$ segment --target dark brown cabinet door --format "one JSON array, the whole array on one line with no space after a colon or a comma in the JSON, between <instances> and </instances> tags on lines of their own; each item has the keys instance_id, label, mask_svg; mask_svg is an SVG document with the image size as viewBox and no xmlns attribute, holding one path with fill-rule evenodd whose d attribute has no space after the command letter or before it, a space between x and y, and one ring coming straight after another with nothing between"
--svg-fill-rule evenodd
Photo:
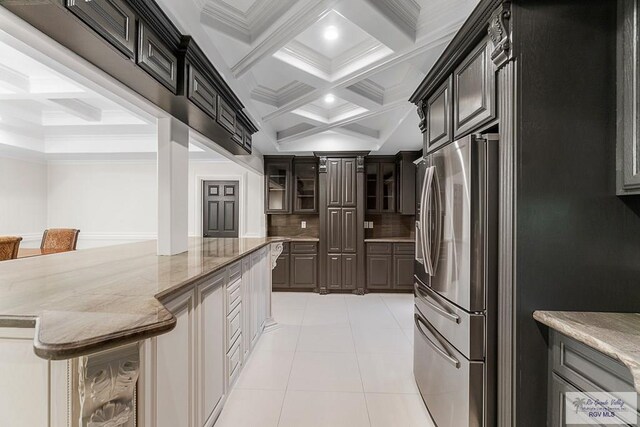
<instances>
[{"instance_id":1,"label":"dark brown cabinet door","mask_svg":"<svg viewBox=\"0 0 640 427\"><path fill-rule=\"evenodd\" d=\"M396 178L395 163L388 162L380 163L379 188L380 212L389 213L395 212L396 204L395 198L396 190Z\"/></svg>"},{"instance_id":2,"label":"dark brown cabinet door","mask_svg":"<svg viewBox=\"0 0 640 427\"><path fill-rule=\"evenodd\" d=\"M380 164L376 162L366 163L365 169L366 177L366 211L369 213L377 213L380 209L379 205L378 188L378 180L379 174Z\"/></svg>"},{"instance_id":3,"label":"dark brown cabinet door","mask_svg":"<svg viewBox=\"0 0 640 427\"><path fill-rule=\"evenodd\" d=\"M315 213L318 211L317 202L317 190L318 184L317 165L315 161L298 161L297 158L294 162L293 185L293 190L294 204L293 209L294 213Z\"/></svg>"},{"instance_id":4,"label":"dark brown cabinet door","mask_svg":"<svg viewBox=\"0 0 640 427\"><path fill-rule=\"evenodd\" d=\"M203 187L203 236L221 238L229 237L233 238L238 236L239 204L238 181L205 181Z\"/></svg>"},{"instance_id":5,"label":"dark brown cabinet door","mask_svg":"<svg viewBox=\"0 0 640 427\"><path fill-rule=\"evenodd\" d=\"M290 213L290 195L291 159L282 159L274 160L270 159L265 161L265 189L266 193L265 197L266 211L267 214Z\"/></svg>"},{"instance_id":6,"label":"dark brown cabinet door","mask_svg":"<svg viewBox=\"0 0 640 427\"><path fill-rule=\"evenodd\" d=\"M357 249L357 221L356 208L342 208L342 247L341 252L351 253L355 253Z\"/></svg>"},{"instance_id":7,"label":"dark brown cabinet door","mask_svg":"<svg viewBox=\"0 0 640 427\"><path fill-rule=\"evenodd\" d=\"M428 151L432 151L452 141L452 78L450 77L432 96L427 102L426 120L427 122L427 141Z\"/></svg>"},{"instance_id":8,"label":"dark brown cabinet door","mask_svg":"<svg viewBox=\"0 0 640 427\"><path fill-rule=\"evenodd\" d=\"M416 201L416 165L412 162L422 154L418 152L402 152L397 155L396 170L396 212L405 215L415 215Z\"/></svg>"},{"instance_id":9,"label":"dark brown cabinet door","mask_svg":"<svg viewBox=\"0 0 640 427\"><path fill-rule=\"evenodd\" d=\"M367 287L370 289L392 289L392 255L387 255L369 254L367 257L366 268L367 266L366 277Z\"/></svg>"},{"instance_id":10,"label":"dark brown cabinet door","mask_svg":"<svg viewBox=\"0 0 640 427\"><path fill-rule=\"evenodd\" d=\"M217 117L217 99L218 95L210 81L192 65L189 65L189 69L188 90L187 95L190 100L214 119Z\"/></svg>"},{"instance_id":11,"label":"dark brown cabinet door","mask_svg":"<svg viewBox=\"0 0 640 427\"><path fill-rule=\"evenodd\" d=\"M316 288L317 266L317 255L313 254L291 254L291 286L295 288Z\"/></svg>"},{"instance_id":12,"label":"dark brown cabinet door","mask_svg":"<svg viewBox=\"0 0 640 427\"><path fill-rule=\"evenodd\" d=\"M159 38L145 24L141 22L138 29L139 35L139 49L137 58L138 64L154 78L175 94L176 92L178 76L178 57L169 48L165 46ZM233 134L234 129L230 130Z\"/></svg>"},{"instance_id":13,"label":"dark brown cabinet door","mask_svg":"<svg viewBox=\"0 0 640 427\"><path fill-rule=\"evenodd\" d=\"M129 58L134 58L135 36L135 27L136 17L133 11L124 0L98 0L94 1L80 0L66 0L67 8Z\"/></svg>"},{"instance_id":14,"label":"dark brown cabinet door","mask_svg":"<svg viewBox=\"0 0 640 427\"><path fill-rule=\"evenodd\" d=\"M328 232L327 248L328 252L342 252L342 208L329 208L327 218L327 234Z\"/></svg>"},{"instance_id":15,"label":"dark brown cabinet door","mask_svg":"<svg viewBox=\"0 0 640 427\"><path fill-rule=\"evenodd\" d=\"M290 257L288 254L284 254L278 257L276 267L272 271L272 284L274 289L285 289L290 287L290 282L289 265Z\"/></svg>"},{"instance_id":16,"label":"dark brown cabinet door","mask_svg":"<svg viewBox=\"0 0 640 427\"><path fill-rule=\"evenodd\" d=\"M334 206L342 206L342 163L341 159L331 159L327 159L327 205L331 207Z\"/></svg>"},{"instance_id":17,"label":"dark brown cabinet door","mask_svg":"<svg viewBox=\"0 0 640 427\"><path fill-rule=\"evenodd\" d=\"M453 119L454 123L454 138L459 138L486 122L495 117L495 77L493 65L490 56L490 44L487 38L457 67L453 74L454 88L454 100L453 104L454 112Z\"/></svg>"},{"instance_id":18,"label":"dark brown cabinet door","mask_svg":"<svg viewBox=\"0 0 640 427\"><path fill-rule=\"evenodd\" d=\"M355 207L357 203L357 195L356 172L356 158L352 159L342 159L342 187L343 193L342 202L342 206L349 207Z\"/></svg>"},{"instance_id":19,"label":"dark brown cabinet door","mask_svg":"<svg viewBox=\"0 0 640 427\"><path fill-rule=\"evenodd\" d=\"M339 254L329 254L327 258L327 287L330 289L342 289L342 256Z\"/></svg>"},{"instance_id":20,"label":"dark brown cabinet door","mask_svg":"<svg viewBox=\"0 0 640 427\"><path fill-rule=\"evenodd\" d=\"M350 255L342 254L342 289L351 290L356 289L357 275L357 265L356 261L357 257L356 255Z\"/></svg>"},{"instance_id":21,"label":"dark brown cabinet door","mask_svg":"<svg viewBox=\"0 0 640 427\"><path fill-rule=\"evenodd\" d=\"M393 288L404 290L411 290L414 286L413 276L414 264L414 255L394 255L394 265Z\"/></svg>"}]
</instances>

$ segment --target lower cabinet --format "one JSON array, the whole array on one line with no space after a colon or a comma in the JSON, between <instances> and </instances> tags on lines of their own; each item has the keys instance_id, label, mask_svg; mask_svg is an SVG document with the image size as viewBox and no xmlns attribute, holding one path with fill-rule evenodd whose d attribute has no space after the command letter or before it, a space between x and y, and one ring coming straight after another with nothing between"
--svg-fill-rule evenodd
<instances>
[{"instance_id":1,"label":"lower cabinet","mask_svg":"<svg viewBox=\"0 0 640 427\"><path fill-rule=\"evenodd\" d=\"M638 400L633 377L629 369L618 361L582 343L551 329L549 343L550 347L549 356L549 374L548 419L547 426L552 427L563 427L576 424L567 424L566 420L567 410L576 411L575 407L566 408L566 392L580 392L594 399L602 399L602 395L592 393L605 393L613 398L622 400L627 408L637 407ZM615 414L616 419L610 425L635 425L635 419L624 414Z\"/></svg>"},{"instance_id":2,"label":"lower cabinet","mask_svg":"<svg viewBox=\"0 0 640 427\"><path fill-rule=\"evenodd\" d=\"M316 242L291 242L283 244L283 251L276 261L276 266L272 272L272 281L274 290L311 290L316 289L317 285L318 269L318 246Z\"/></svg>"},{"instance_id":3,"label":"lower cabinet","mask_svg":"<svg viewBox=\"0 0 640 427\"><path fill-rule=\"evenodd\" d=\"M269 247L263 247L180 294L162 302L177 318L176 327L170 332L143 342L143 355L140 382L138 388L138 425L148 427L212 427L221 411L226 398L241 371L243 364L260 336L270 312L271 275L271 259Z\"/></svg>"},{"instance_id":4,"label":"lower cabinet","mask_svg":"<svg viewBox=\"0 0 640 427\"><path fill-rule=\"evenodd\" d=\"M404 290L409 291L413 290L414 249L414 245L411 243L366 242L366 281L367 289L376 290Z\"/></svg>"}]
</instances>

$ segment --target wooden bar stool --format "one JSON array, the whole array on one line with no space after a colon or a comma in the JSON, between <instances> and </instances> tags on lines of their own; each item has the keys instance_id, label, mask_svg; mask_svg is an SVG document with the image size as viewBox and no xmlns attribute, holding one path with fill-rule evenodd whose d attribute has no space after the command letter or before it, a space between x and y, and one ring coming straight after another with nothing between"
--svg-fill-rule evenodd
<instances>
[{"instance_id":1,"label":"wooden bar stool","mask_svg":"<svg viewBox=\"0 0 640 427\"><path fill-rule=\"evenodd\" d=\"M76 249L77 240L80 230L74 229L67 229L57 228L55 229L49 229L45 230L42 238L41 247L42 250L48 250L60 252L67 251L72 251Z\"/></svg>"},{"instance_id":2,"label":"wooden bar stool","mask_svg":"<svg viewBox=\"0 0 640 427\"><path fill-rule=\"evenodd\" d=\"M8 236L0 236L0 261L13 259L17 258L19 247L22 237Z\"/></svg>"}]
</instances>

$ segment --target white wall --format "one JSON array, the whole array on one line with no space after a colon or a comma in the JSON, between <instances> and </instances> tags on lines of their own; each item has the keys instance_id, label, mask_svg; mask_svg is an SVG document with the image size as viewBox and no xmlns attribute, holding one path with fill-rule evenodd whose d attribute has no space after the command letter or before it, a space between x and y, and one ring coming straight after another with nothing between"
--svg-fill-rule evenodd
<instances>
[{"instance_id":1,"label":"white wall","mask_svg":"<svg viewBox=\"0 0 640 427\"><path fill-rule=\"evenodd\" d=\"M196 161L192 160L190 164L189 177L189 235L196 236L202 236L202 182L206 180L234 180L240 182L240 237L261 237L266 235L264 208L264 177L233 162L216 162Z\"/></svg>"},{"instance_id":2,"label":"white wall","mask_svg":"<svg viewBox=\"0 0 640 427\"><path fill-rule=\"evenodd\" d=\"M21 235L24 239L21 247L39 247L43 230L54 227L77 228L81 230L78 243L78 249L155 239L157 235L157 172L155 160L51 161L47 164L4 157L0 157L0 235ZM233 162L190 160L188 196L189 236L199 236L202 231L202 180L240 180L240 229L241 237L265 236L266 232L263 203L264 197L263 176Z\"/></svg>"},{"instance_id":3,"label":"white wall","mask_svg":"<svg viewBox=\"0 0 640 427\"><path fill-rule=\"evenodd\" d=\"M152 239L157 237L157 177L155 160L151 161L73 161L50 162L48 168L48 209L47 222L49 227L77 228L81 230L78 245L79 249L84 248Z\"/></svg>"},{"instance_id":4,"label":"white wall","mask_svg":"<svg viewBox=\"0 0 640 427\"><path fill-rule=\"evenodd\" d=\"M39 247L41 240L42 234L47 225L47 166L44 162L29 161L6 157L0 157L0 235L16 235L24 237L20 247Z\"/></svg>"}]
</instances>

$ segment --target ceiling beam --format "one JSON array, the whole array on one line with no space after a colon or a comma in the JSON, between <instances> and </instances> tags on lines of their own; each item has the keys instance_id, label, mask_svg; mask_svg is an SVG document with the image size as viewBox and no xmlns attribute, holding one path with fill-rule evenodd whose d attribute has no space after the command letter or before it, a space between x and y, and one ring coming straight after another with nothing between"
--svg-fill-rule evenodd
<instances>
[{"instance_id":1,"label":"ceiling beam","mask_svg":"<svg viewBox=\"0 0 640 427\"><path fill-rule=\"evenodd\" d=\"M0 64L0 87L1 87L14 92L21 93L29 92L30 88L30 81L28 76L19 72L14 69L7 66L3 64Z\"/></svg>"},{"instance_id":2,"label":"ceiling beam","mask_svg":"<svg viewBox=\"0 0 640 427\"><path fill-rule=\"evenodd\" d=\"M347 76L332 83L327 83L321 87L319 87L294 101L288 103L262 118L266 122L314 101L324 94L340 88L344 88L354 84L377 73L381 72L401 63L428 53L430 50L439 48L450 41L457 31L458 25L442 30L426 43L415 48L408 49L402 52L396 53L376 62L363 70L358 71Z\"/></svg>"},{"instance_id":3,"label":"ceiling beam","mask_svg":"<svg viewBox=\"0 0 640 427\"><path fill-rule=\"evenodd\" d=\"M380 131L355 123L351 123L338 128L334 128L333 131L356 137L361 138L378 142L380 135Z\"/></svg>"},{"instance_id":4,"label":"ceiling beam","mask_svg":"<svg viewBox=\"0 0 640 427\"><path fill-rule=\"evenodd\" d=\"M278 144L286 144L300 138L317 134L353 123L363 119L373 117L393 110L399 108L407 106L408 101L403 100L390 103L375 111L367 111L341 120L315 127L306 131L301 132L294 135L278 139Z\"/></svg>"},{"instance_id":5,"label":"ceiling beam","mask_svg":"<svg viewBox=\"0 0 640 427\"><path fill-rule=\"evenodd\" d=\"M102 110L78 99L66 98L56 99L51 97L48 101L54 105L77 117L90 122L97 122L101 121L102 115Z\"/></svg>"},{"instance_id":6,"label":"ceiling beam","mask_svg":"<svg viewBox=\"0 0 640 427\"><path fill-rule=\"evenodd\" d=\"M337 0L308 0L303 2L299 8L264 37L260 37L255 46L241 59L230 69L236 78L240 77L246 73L263 59L272 55L278 50L284 46L292 39L330 12Z\"/></svg>"}]
</instances>

